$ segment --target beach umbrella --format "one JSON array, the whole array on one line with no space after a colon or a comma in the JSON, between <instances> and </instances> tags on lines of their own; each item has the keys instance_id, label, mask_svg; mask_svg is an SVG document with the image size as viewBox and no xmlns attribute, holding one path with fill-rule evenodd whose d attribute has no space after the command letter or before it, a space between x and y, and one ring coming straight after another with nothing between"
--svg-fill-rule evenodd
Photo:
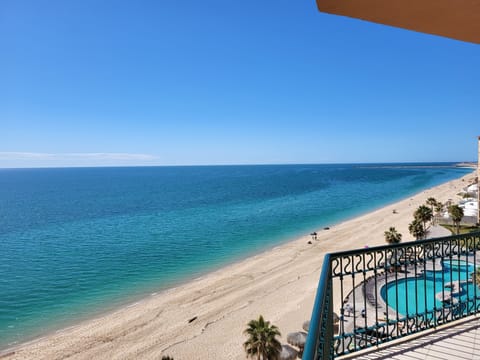
<instances>
[{"instance_id":1,"label":"beach umbrella","mask_svg":"<svg viewBox=\"0 0 480 360\"><path fill-rule=\"evenodd\" d=\"M296 332L292 333L287 334L287 342L291 345L295 346L301 349L305 346L306 341L307 337L307 333L303 332Z\"/></svg>"},{"instance_id":2,"label":"beach umbrella","mask_svg":"<svg viewBox=\"0 0 480 360\"><path fill-rule=\"evenodd\" d=\"M282 345L282 350L279 357L279 360L292 360L296 359L298 355L298 351L288 345Z\"/></svg>"},{"instance_id":3,"label":"beach umbrella","mask_svg":"<svg viewBox=\"0 0 480 360\"><path fill-rule=\"evenodd\" d=\"M309 331L310 324L310 320L305 320L302 325L302 329L307 332ZM338 317L337 313L333 312L332 314L333 324L338 324L339 320L339 315Z\"/></svg>"},{"instance_id":4,"label":"beach umbrella","mask_svg":"<svg viewBox=\"0 0 480 360\"><path fill-rule=\"evenodd\" d=\"M306 331L307 332L309 331L310 321L311 320L306 320L308 321L304 321L302 325L302 329Z\"/></svg>"}]
</instances>

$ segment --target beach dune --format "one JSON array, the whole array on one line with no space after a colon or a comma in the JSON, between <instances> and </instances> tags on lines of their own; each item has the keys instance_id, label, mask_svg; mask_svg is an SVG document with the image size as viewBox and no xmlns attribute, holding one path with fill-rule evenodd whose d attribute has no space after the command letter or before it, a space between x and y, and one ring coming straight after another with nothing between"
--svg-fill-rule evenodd
<instances>
[{"instance_id":1,"label":"beach dune","mask_svg":"<svg viewBox=\"0 0 480 360\"><path fill-rule=\"evenodd\" d=\"M394 204L342 223L333 226L328 230L318 230L317 240L311 240L310 235L305 236L172 289L157 294L98 318L89 320L4 352L3 359L159 359L163 355L169 355L177 359L246 359L242 345L245 340L243 333L247 322L261 314L268 320L277 325L282 333L281 343L286 343L286 335L290 332L301 330L302 323L310 317L324 255L330 252L385 244L383 232L393 225L402 234L404 241L414 240L408 232L408 225L412 218L413 211L431 196L442 202L453 198L475 176L471 174L427 190Z\"/></svg>"}]
</instances>

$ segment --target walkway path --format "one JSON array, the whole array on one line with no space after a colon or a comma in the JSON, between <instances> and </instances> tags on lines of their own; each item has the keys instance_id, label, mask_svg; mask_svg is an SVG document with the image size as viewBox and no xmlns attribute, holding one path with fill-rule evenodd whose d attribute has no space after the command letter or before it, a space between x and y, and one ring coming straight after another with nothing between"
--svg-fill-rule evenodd
<instances>
[{"instance_id":1,"label":"walkway path","mask_svg":"<svg viewBox=\"0 0 480 360\"><path fill-rule=\"evenodd\" d=\"M442 226L438 225L433 225L428 231L427 238L436 238L441 237L450 236L452 235L450 231Z\"/></svg>"}]
</instances>

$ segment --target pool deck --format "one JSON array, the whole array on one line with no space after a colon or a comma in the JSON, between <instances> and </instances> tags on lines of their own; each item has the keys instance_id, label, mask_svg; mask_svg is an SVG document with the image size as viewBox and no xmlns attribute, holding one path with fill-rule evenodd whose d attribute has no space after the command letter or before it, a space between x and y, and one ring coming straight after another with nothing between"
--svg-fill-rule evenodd
<instances>
[{"instance_id":1,"label":"pool deck","mask_svg":"<svg viewBox=\"0 0 480 360\"><path fill-rule=\"evenodd\" d=\"M452 360L475 359L480 360L480 314L438 326L436 329L426 330L385 343L381 345L357 352L353 355L340 357L347 359L397 359L409 360L420 359L445 359ZM339 326L340 331L347 334L353 332L355 328L360 327L374 326L388 319L396 319L399 315L395 310L386 304L381 294L382 286L399 280L414 279L420 276L419 282L423 273L427 271L440 271L443 267L440 259L438 258L414 265L404 266L396 271L378 271L376 276L363 276L364 280L354 287L346 297L343 304L353 305L355 310L351 313L347 312L341 318ZM452 280L445 284L449 287L441 295L446 299L449 292L461 288L461 284L470 280ZM480 259L476 259L463 255L453 260L480 265ZM393 326L392 331L397 331L397 336L401 336L403 329ZM436 318L441 319L442 315L448 317L449 313L443 314L438 310Z\"/></svg>"},{"instance_id":2,"label":"pool deck","mask_svg":"<svg viewBox=\"0 0 480 360\"><path fill-rule=\"evenodd\" d=\"M381 347L368 349L351 356L340 357L339 359L380 360L394 359L397 360L431 360L435 359L462 360L480 360L480 316L471 316L455 323L451 323L443 326L436 329L417 334L409 337L388 343Z\"/></svg>"},{"instance_id":3,"label":"pool deck","mask_svg":"<svg viewBox=\"0 0 480 360\"><path fill-rule=\"evenodd\" d=\"M400 280L414 279L427 271L440 271L442 268L441 259L425 261L424 265L416 267L410 266L402 271L396 272L390 272L380 271L377 276L371 276L354 288L345 299L344 303L353 304L357 311L351 315L347 313L344 318L343 327L345 332L352 332L356 326L374 326L377 321L383 321L387 319L385 317L388 313L388 318L393 319L397 318L399 314L392 308L387 305L381 294L381 288L388 283ZM459 260L471 263L474 263L474 259L466 256L460 256ZM360 317L360 309L365 309L367 317ZM459 288L461 283L467 280L455 281L451 283L458 283L457 288ZM478 267L480 264L480 259L476 259Z\"/></svg>"}]
</instances>

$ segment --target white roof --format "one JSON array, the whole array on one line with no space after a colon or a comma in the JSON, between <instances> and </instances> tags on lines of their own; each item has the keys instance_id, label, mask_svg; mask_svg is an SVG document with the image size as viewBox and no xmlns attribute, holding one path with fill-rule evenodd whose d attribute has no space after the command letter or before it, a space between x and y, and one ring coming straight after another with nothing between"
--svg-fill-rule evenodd
<instances>
[{"instance_id":1,"label":"white roof","mask_svg":"<svg viewBox=\"0 0 480 360\"><path fill-rule=\"evenodd\" d=\"M469 209L477 209L478 211L478 202L474 201L466 202L464 206L466 210Z\"/></svg>"},{"instance_id":2,"label":"white roof","mask_svg":"<svg viewBox=\"0 0 480 360\"><path fill-rule=\"evenodd\" d=\"M478 191L478 184L473 184L467 187L468 191Z\"/></svg>"}]
</instances>

